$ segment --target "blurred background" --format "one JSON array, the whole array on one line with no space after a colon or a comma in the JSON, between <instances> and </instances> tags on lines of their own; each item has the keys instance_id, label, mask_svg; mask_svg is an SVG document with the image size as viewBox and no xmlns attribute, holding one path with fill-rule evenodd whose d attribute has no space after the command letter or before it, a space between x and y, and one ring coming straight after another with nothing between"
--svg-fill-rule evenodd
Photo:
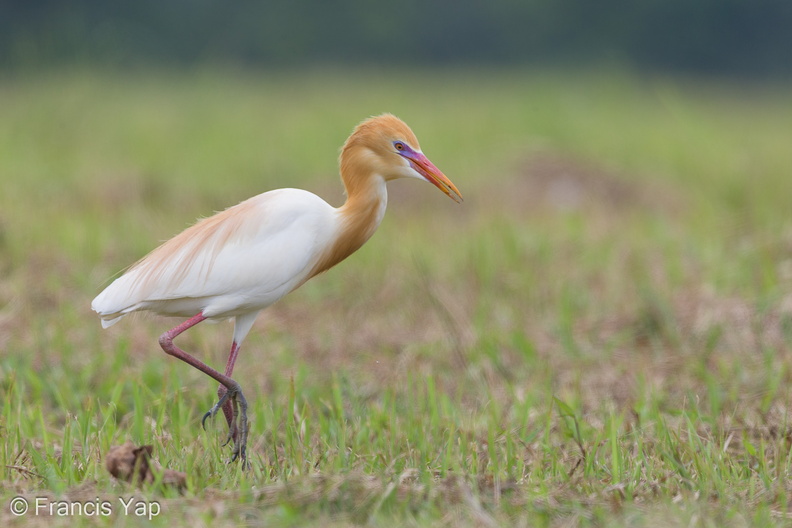
<instances>
[{"instance_id":1,"label":"blurred background","mask_svg":"<svg viewBox=\"0 0 792 528\"><path fill-rule=\"evenodd\" d=\"M217 0L140 0L133 2L114 0L5 0L0 6L0 66L7 70L73 65L119 68L152 64L170 68L218 63L245 66L298 68L306 65L329 64L396 66L408 64L443 65L571 66L614 65L645 71L663 71L741 76L789 76L792 72L792 3L785 0L649 0L640 2L605 0L595 3L577 0L446 0L373 3L360 0L255 2L247 0L231 4Z\"/></svg>"}]
</instances>

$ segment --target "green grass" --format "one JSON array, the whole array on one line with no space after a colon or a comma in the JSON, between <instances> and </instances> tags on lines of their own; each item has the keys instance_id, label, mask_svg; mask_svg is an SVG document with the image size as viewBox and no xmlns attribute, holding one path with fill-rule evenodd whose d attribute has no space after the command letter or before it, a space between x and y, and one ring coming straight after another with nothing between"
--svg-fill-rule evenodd
<instances>
[{"instance_id":1,"label":"green grass","mask_svg":"<svg viewBox=\"0 0 792 528\"><path fill-rule=\"evenodd\" d=\"M0 81L0 504L0 525L79 525L496 526L779 526L789 524L792 493L790 389L792 345L792 96L788 86L758 86L622 75L455 72L245 74L213 71L187 75L46 74ZM250 472L228 464L222 418L203 431L199 419L213 403L216 387L206 377L161 353L156 338L175 321L134 316L103 332L89 302L116 273L191 221L273 187L309 188L338 206L343 198L336 168L337 150L355 123L383 110L398 114L413 127L425 152L459 186L466 200L461 206L419 182L393 182L389 210L379 232L356 255L264 312L242 349L236 374L251 404ZM154 486L138 490L112 480L102 464L109 447L127 441L151 445L161 465L188 473L185 493ZM8 504L17 496L67 501L111 501L111 516L12 516ZM232 327L202 324L178 339L181 346L214 365L224 364ZM163 512L152 520L124 515L118 498L157 501Z\"/></svg>"}]
</instances>

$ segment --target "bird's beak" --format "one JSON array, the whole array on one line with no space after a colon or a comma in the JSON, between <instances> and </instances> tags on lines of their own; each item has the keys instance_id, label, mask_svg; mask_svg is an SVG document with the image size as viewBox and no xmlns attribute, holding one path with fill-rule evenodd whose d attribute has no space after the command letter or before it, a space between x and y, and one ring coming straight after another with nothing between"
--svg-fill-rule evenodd
<instances>
[{"instance_id":1,"label":"bird's beak","mask_svg":"<svg viewBox=\"0 0 792 528\"><path fill-rule=\"evenodd\" d=\"M453 183L423 154L419 152L413 152L408 158L413 169L423 176L428 181L436 186L455 201L460 204L463 200L459 191Z\"/></svg>"}]
</instances>

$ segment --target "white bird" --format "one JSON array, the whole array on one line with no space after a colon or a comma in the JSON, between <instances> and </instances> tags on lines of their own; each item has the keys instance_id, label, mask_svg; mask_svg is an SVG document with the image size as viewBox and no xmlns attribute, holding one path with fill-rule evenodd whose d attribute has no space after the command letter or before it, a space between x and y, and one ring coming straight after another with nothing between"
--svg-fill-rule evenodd
<instances>
[{"instance_id":1,"label":"white bird","mask_svg":"<svg viewBox=\"0 0 792 528\"><path fill-rule=\"evenodd\" d=\"M385 114L365 120L358 125L342 147L338 164L348 199L337 209L309 191L288 188L265 192L198 222L154 250L131 267L93 300L92 309L100 315L103 327L109 327L131 312L148 311L159 315L189 317L186 321L161 335L159 343L166 353L188 363L219 382L219 401L204 415L202 423L222 408L229 427L227 442L234 441L232 460L246 457L247 426L247 403L239 385L231 376L242 343L260 312L316 275L332 267L361 247L372 235L382 220L387 204L387 181L399 178L418 178L432 183L457 202L463 200L457 188L422 152L415 136L405 123L393 115ZM205 319L220 320L234 318L235 324L230 354L223 374L176 347L172 339Z\"/></svg>"}]
</instances>

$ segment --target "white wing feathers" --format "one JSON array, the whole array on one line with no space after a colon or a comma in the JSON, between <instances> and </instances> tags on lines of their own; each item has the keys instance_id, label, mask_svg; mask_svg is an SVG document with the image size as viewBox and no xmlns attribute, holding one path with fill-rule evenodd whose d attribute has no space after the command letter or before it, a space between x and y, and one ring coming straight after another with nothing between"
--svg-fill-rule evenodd
<instances>
[{"instance_id":1,"label":"white wing feathers","mask_svg":"<svg viewBox=\"0 0 792 528\"><path fill-rule=\"evenodd\" d=\"M336 234L337 217L336 210L312 193L296 189L280 189L259 195L197 223L157 248L133 266L94 299L91 307L101 315L103 327L111 326L127 313L139 310L148 310L165 315L191 316L201 311L207 317L229 317L268 306L300 285Z\"/></svg>"}]
</instances>

